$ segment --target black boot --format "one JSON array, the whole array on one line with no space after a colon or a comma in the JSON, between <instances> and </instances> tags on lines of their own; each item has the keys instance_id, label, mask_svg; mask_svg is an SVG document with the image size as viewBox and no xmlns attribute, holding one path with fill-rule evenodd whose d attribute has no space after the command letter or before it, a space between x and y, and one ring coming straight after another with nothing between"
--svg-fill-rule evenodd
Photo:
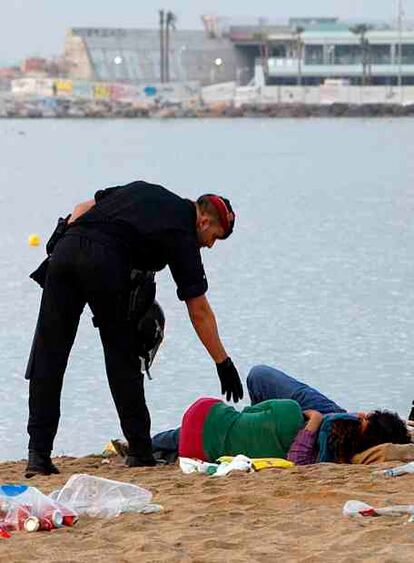
<instances>
[{"instance_id":1,"label":"black boot","mask_svg":"<svg viewBox=\"0 0 414 563\"><path fill-rule=\"evenodd\" d=\"M151 467L157 465L157 463L153 456L145 458L141 456L130 454L129 453L126 457L125 464L129 467Z\"/></svg>"},{"instance_id":2,"label":"black boot","mask_svg":"<svg viewBox=\"0 0 414 563\"><path fill-rule=\"evenodd\" d=\"M26 478L30 478L37 474L42 475L60 474L59 469L54 465L48 452L38 452L34 450L29 450L28 459L25 476Z\"/></svg>"}]
</instances>

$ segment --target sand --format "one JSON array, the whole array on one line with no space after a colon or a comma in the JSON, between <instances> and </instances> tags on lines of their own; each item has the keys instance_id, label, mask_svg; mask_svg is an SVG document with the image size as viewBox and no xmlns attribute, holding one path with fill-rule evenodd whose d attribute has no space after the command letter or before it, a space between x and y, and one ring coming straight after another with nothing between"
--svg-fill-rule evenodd
<instances>
[{"instance_id":1,"label":"sand","mask_svg":"<svg viewBox=\"0 0 414 563\"><path fill-rule=\"evenodd\" d=\"M394 504L414 504L414 474L386 480L372 478L373 466L347 466L323 464L286 470L268 469L252 474L235 473L223 478L214 478L197 474L183 475L177 465L153 468L126 468L117 457L105 465L97 455L82 458L59 458L55 460L63 472L57 476L22 479L25 462L9 462L0 464L0 482L18 482L33 485L47 493L61 486L74 473L85 473L138 484L152 491L154 503L163 504L164 512L155 514L126 514L110 520L82 517L75 527L30 534L23 532L15 533L11 539L0 539L0 562L133 562L212 562L293 561L310 562L325 561L414 562L414 523L408 523L408 516L365 518L342 517L342 508L346 500L357 499L378 507Z\"/></svg>"}]
</instances>

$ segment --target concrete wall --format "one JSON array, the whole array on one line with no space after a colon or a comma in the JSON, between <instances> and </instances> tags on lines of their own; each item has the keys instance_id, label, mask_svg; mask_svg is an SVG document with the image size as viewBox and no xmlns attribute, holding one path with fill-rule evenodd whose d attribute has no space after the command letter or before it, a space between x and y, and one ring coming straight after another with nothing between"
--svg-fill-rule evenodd
<instances>
[{"instance_id":1,"label":"concrete wall","mask_svg":"<svg viewBox=\"0 0 414 563\"><path fill-rule=\"evenodd\" d=\"M301 104L331 104L335 103L354 104L409 104L414 103L414 87L404 87L401 92L398 88L380 87L369 87L334 85L325 85L317 87L277 86L251 87L236 88L234 102L237 108L244 104Z\"/></svg>"},{"instance_id":2,"label":"concrete wall","mask_svg":"<svg viewBox=\"0 0 414 563\"><path fill-rule=\"evenodd\" d=\"M174 103L197 102L200 98L206 104L224 103L238 107L245 105L303 104L322 105L338 103L355 105L370 104L414 104L414 87L404 87L401 91L397 88L348 86L339 84L327 84L319 87L275 86L250 86L238 87L234 81L211 85L200 88L199 82L151 83L136 85L122 83L85 81L56 78L22 78L13 80L11 86L13 95L17 97L50 97L110 101L119 101L143 103L151 105L158 103Z\"/></svg>"},{"instance_id":3,"label":"concrete wall","mask_svg":"<svg viewBox=\"0 0 414 563\"><path fill-rule=\"evenodd\" d=\"M156 83L137 85L119 83L84 81L56 78L40 79L30 78L12 80L12 96L24 98L33 97L49 97L79 99L99 101L128 102L146 105L154 105L160 103L183 103L199 100L200 92L200 85L196 82L183 82L163 84Z\"/></svg>"},{"instance_id":4,"label":"concrete wall","mask_svg":"<svg viewBox=\"0 0 414 563\"><path fill-rule=\"evenodd\" d=\"M223 102L229 103L233 103L236 95L236 82L226 82L228 83L217 84L209 86L203 87L201 91L201 98L204 103L208 105Z\"/></svg>"}]
</instances>

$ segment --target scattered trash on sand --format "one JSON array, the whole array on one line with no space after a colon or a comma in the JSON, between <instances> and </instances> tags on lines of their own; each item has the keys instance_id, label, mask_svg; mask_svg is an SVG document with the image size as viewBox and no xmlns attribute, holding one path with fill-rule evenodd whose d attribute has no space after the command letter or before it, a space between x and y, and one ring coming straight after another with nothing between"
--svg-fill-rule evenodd
<instances>
[{"instance_id":1,"label":"scattered trash on sand","mask_svg":"<svg viewBox=\"0 0 414 563\"><path fill-rule=\"evenodd\" d=\"M294 463L280 458L251 458L241 454L234 456L221 456L217 461L220 463L212 463L190 458L180 457L179 462L181 470L186 474L194 473L195 472L210 475L219 476L223 476L227 475L233 471L249 472L272 468L284 469L294 467Z\"/></svg>"},{"instance_id":2,"label":"scattered trash on sand","mask_svg":"<svg viewBox=\"0 0 414 563\"><path fill-rule=\"evenodd\" d=\"M62 489L53 492L50 496L55 500L64 504L74 510L80 515L85 515L95 517L111 518L127 512L144 513L159 512L163 508L159 505L151 504L152 493L147 490L136 485L102 478L85 474L73 474Z\"/></svg>"},{"instance_id":3,"label":"scattered trash on sand","mask_svg":"<svg viewBox=\"0 0 414 563\"><path fill-rule=\"evenodd\" d=\"M45 495L37 488L24 485L2 485L0 488L0 537L7 538L11 536L10 532L23 530L27 532L48 531L65 526L73 526L78 520L78 516L77 512L61 502L58 502Z\"/></svg>"},{"instance_id":4,"label":"scattered trash on sand","mask_svg":"<svg viewBox=\"0 0 414 563\"><path fill-rule=\"evenodd\" d=\"M409 463L392 468L387 469L385 470L375 471L374 474L376 476L391 477L395 477L408 474L414 474L414 461Z\"/></svg>"},{"instance_id":5,"label":"scattered trash on sand","mask_svg":"<svg viewBox=\"0 0 414 563\"><path fill-rule=\"evenodd\" d=\"M404 514L408 514L412 515L409 521L413 521L414 513L414 505L396 505L379 508L375 508L364 502L357 500L348 500L343 507L343 516L360 517L391 516L400 516Z\"/></svg>"}]
</instances>

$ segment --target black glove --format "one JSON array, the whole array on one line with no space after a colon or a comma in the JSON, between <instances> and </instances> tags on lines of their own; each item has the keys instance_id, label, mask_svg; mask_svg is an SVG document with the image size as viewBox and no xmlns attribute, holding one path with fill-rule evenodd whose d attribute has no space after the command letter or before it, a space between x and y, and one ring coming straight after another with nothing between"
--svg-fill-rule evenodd
<instances>
[{"instance_id":1,"label":"black glove","mask_svg":"<svg viewBox=\"0 0 414 563\"><path fill-rule=\"evenodd\" d=\"M216 365L217 371L221 384L221 393L226 395L226 400L228 401L232 398L235 403L236 403L243 398L243 387L237 370L229 356L224 361Z\"/></svg>"}]
</instances>

